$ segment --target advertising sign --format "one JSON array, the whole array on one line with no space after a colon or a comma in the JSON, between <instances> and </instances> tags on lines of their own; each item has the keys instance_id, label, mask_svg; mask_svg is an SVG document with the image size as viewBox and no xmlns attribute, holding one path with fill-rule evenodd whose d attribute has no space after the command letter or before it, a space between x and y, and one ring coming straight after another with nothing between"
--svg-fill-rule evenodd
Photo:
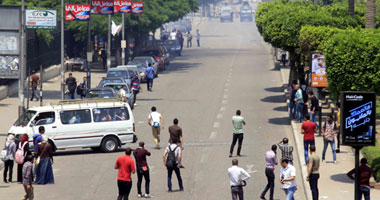
<instances>
[{"instance_id":1,"label":"advertising sign","mask_svg":"<svg viewBox=\"0 0 380 200\"><path fill-rule=\"evenodd\" d=\"M314 53L313 52L311 61L312 59L311 68L312 66L311 75L311 86L314 87L327 87L326 69L326 65L323 54L319 53Z\"/></svg>"},{"instance_id":2,"label":"advertising sign","mask_svg":"<svg viewBox=\"0 0 380 200\"><path fill-rule=\"evenodd\" d=\"M342 144L350 146L371 146L375 145L375 141L376 109L376 94L372 92L341 92L341 100L342 104L341 109L341 125L340 130L342 134Z\"/></svg>"},{"instance_id":3,"label":"advertising sign","mask_svg":"<svg viewBox=\"0 0 380 200\"><path fill-rule=\"evenodd\" d=\"M133 2L132 5L132 13L135 14L142 14L143 12L143 2Z\"/></svg>"},{"instance_id":4,"label":"advertising sign","mask_svg":"<svg viewBox=\"0 0 380 200\"><path fill-rule=\"evenodd\" d=\"M69 4L68 4L66 4L65 7L65 21L86 21L90 20L90 5Z\"/></svg>"},{"instance_id":5,"label":"advertising sign","mask_svg":"<svg viewBox=\"0 0 380 200\"><path fill-rule=\"evenodd\" d=\"M114 13L126 13L130 14L132 11L132 2L127 0L114 0Z\"/></svg>"},{"instance_id":6,"label":"advertising sign","mask_svg":"<svg viewBox=\"0 0 380 200\"><path fill-rule=\"evenodd\" d=\"M101 14L108 15L113 14L114 8L114 1L112 0L92 0L91 9L91 14Z\"/></svg>"},{"instance_id":7,"label":"advertising sign","mask_svg":"<svg viewBox=\"0 0 380 200\"><path fill-rule=\"evenodd\" d=\"M25 25L26 29L56 29L57 21L57 14L56 10L35 9L34 9L26 9L25 12Z\"/></svg>"}]
</instances>

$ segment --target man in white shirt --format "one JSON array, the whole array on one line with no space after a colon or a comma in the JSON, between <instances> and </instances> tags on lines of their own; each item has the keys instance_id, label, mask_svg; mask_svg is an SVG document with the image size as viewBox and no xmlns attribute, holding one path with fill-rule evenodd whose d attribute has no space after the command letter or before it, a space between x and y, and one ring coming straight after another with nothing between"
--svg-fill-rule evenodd
<instances>
[{"instance_id":1,"label":"man in white shirt","mask_svg":"<svg viewBox=\"0 0 380 200\"><path fill-rule=\"evenodd\" d=\"M153 106L151 109L152 112L149 114L148 119L148 123L152 128L152 134L156 145L156 149L160 149L160 134L161 126L163 130L164 128L164 119L162 115L158 112L155 110L157 110L156 107Z\"/></svg>"},{"instance_id":2,"label":"man in white shirt","mask_svg":"<svg viewBox=\"0 0 380 200\"><path fill-rule=\"evenodd\" d=\"M124 102L128 102L128 100L126 96L126 85L124 85L123 84L122 89L119 90L119 95L122 101Z\"/></svg>"},{"instance_id":3,"label":"man in white shirt","mask_svg":"<svg viewBox=\"0 0 380 200\"><path fill-rule=\"evenodd\" d=\"M296 178L296 170L294 166L287 164L290 162L286 159L283 159L281 162L282 167L281 172L281 184L283 184L283 190L285 191L286 195L286 200L294 200L294 194L297 189L296 181L295 176Z\"/></svg>"},{"instance_id":4,"label":"man in white shirt","mask_svg":"<svg viewBox=\"0 0 380 200\"><path fill-rule=\"evenodd\" d=\"M232 200L237 200L238 196L239 198L239 200L243 200L244 199L243 190L243 184L242 186L243 181L244 181L250 178L250 175L242 168L238 167L238 160L233 158L232 163L233 166L228 169L228 172L230 184L231 188Z\"/></svg>"},{"instance_id":5,"label":"man in white shirt","mask_svg":"<svg viewBox=\"0 0 380 200\"><path fill-rule=\"evenodd\" d=\"M172 192L172 176L173 170L176 174L179 186L179 191L184 191L183 182L181 176L180 171L182 156L182 151L181 147L176 143L180 142L176 139L178 138L173 138L173 139L169 145L166 149L163 156L163 161L168 171L168 192ZM174 153L175 160L172 160L173 158L171 154Z\"/></svg>"},{"instance_id":6,"label":"man in white shirt","mask_svg":"<svg viewBox=\"0 0 380 200\"><path fill-rule=\"evenodd\" d=\"M176 40L176 35L177 35L174 29L170 34L170 39L172 40Z\"/></svg>"}]
</instances>

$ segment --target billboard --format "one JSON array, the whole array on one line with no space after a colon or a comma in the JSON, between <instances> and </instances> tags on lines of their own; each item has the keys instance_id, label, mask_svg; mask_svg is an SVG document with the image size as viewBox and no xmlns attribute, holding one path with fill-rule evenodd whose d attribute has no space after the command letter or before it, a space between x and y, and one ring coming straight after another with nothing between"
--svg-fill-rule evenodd
<instances>
[{"instance_id":1,"label":"billboard","mask_svg":"<svg viewBox=\"0 0 380 200\"><path fill-rule=\"evenodd\" d=\"M372 92L342 92L341 95L341 125L340 130L342 134L342 145L357 146L371 146L375 145L375 141L376 109L376 94Z\"/></svg>"},{"instance_id":2,"label":"billboard","mask_svg":"<svg viewBox=\"0 0 380 200\"><path fill-rule=\"evenodd\" d=\"M68 4L66 4L65 7L65 21L86 21L90 20L90 5L69 4Z\"/></svg>"},{"instance_id":3,"label":"billboard","mask_svg":"<svg viewBox=\"0 0 380 200\"><path fill-rule=\"evenodd\" d=\"M125 13L130 14L132 11L132 2L127 0L114 0L114 13Z\"/></svg>"},{"instance_id":4,"label":"billboard","mask_svg":"<svg viewBox=\"0 0 380 200\"><path fill-rule=\"evenodd\" d=\"M142 14L143 12L143 2L133 2L132 5L132 13L135 14Z\"/></svg>"},{"instance_id":5,"label":"billboard","mask_svg":"<svg viewBox=\"0 0 380 200\"><path fill-rule=\"evenodd\" d=\"M91 14L101 14L108 15L113 14L114 8L114 1L112 0L92 0L91 9Z\"/></svg>"},{"instance_id":6,"label":"billboard","mask_svg":"<svg viewBox=\"0 0 380 200\"><path fill-rule=\"evenodd\" d=\"M26 29L56 29L57 21L57 12L56 10L36 9L26 9L25 12L25 25Z\"/></svg>"},{"instance_id":7,"label":"billboard","mask_svg":"<svg viewBox=\"0 0 380 200\"><path fill-rule=\"evenodd\" d=\"M327 87L326 69L326 65L324 57L322 53L316 52L314 53L312 53L311 72L311 86L314 87Z\"/></svg>"}]
</instances>

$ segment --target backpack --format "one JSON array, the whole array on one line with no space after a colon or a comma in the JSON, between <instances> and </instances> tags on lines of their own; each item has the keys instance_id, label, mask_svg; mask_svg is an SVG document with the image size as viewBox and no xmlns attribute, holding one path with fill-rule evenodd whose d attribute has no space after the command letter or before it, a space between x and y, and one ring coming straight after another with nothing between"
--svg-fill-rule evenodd
<instances>
[{"instance_id":1,"label":"backpack","mask_svg":"<svg viewBox=\"0 0 380 200\"><path fill-rule=\"evenodd\" d=\"M10 144L7 146L6 144L5 146L1 152L1 159L2 161L6 161L10 160L10 153L9 148Z\"/></svg>"},{"instance_id":2,"label":"backpack","mask_svg":"<svg viewBox=\"0 0 380 200\"><path fill-rule=\"evenodd\" d=\"M25 145L29 142L24 142L24 143L21 147L19 143L19 147L17 151L16 150L15 158L15 162L18 164L22 164L24 163L25 155L26 157L26 152L24 152L24 149Z\"/></svg>"},{"instance_id":3,"label":"backpack","mask_svg":"<svg viewBox=\"0 0 380 200\"><path fill-rule=\"evenodd\" d=\"M81 84L77 86L76 91L77 95L81 95L82 94L81 85Z\"/></svg>"},{"instance_id":4,"label":"backpack","mask_svg":"<svg viewBox=\"0 0 380 200\"><path fill-rule=\"evenodd\" d=\"M175 152L178 147L178 144L172 151L170 145L169 144L169 152L167 156L166 162L166 166L169 168L174 168L176 165L176 157Z\"/></svg>"}]
</instances>

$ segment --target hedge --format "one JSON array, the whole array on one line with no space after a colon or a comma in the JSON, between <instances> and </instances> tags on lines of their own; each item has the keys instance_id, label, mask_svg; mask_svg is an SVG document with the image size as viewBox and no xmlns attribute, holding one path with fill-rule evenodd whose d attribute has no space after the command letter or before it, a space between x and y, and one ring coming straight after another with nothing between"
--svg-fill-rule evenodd
<instances>
[{"instance_id":1,"label":"hedge","mask_svg":"<svg viewBox=\"0 0 380 200\"><path fill-rule=\"evenodd\" d=\"M375 178L376 182L380 182L380 147L376 141L376 146L374 146L364 147L361 152L366 159L368 160L368 164L371 166L373 173L373 177Z\"/></svg>"}]
</instances>

